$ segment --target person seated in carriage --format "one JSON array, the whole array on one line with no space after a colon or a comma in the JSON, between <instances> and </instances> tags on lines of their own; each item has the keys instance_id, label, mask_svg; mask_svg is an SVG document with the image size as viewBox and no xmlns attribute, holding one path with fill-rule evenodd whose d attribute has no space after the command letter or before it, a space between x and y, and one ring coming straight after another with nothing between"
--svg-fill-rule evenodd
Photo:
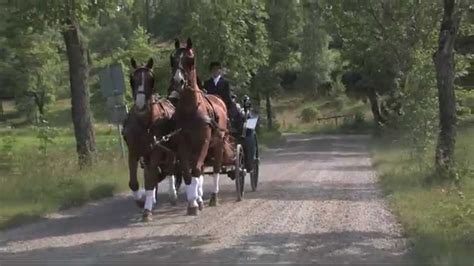
<instances>
[{"instance_id":1,"label":"person seated in carriage","mask_svg":"<svg viewBox=\"0 0 474 266\"><path fill-rule=\"evenodd\" d=\"M207 93L210 94L219 96L224 102L227 108L228 112L228 117L230 120L231 132L241 132L243 124L244 118L242 114L236 104L235 100L236 96L232 93L229 82L223 78L222 73L222 67L220 62L215 61L210 63L209 69L211 73L211 78L204 82L204 88Z\"/></svg>"}]
</instances>

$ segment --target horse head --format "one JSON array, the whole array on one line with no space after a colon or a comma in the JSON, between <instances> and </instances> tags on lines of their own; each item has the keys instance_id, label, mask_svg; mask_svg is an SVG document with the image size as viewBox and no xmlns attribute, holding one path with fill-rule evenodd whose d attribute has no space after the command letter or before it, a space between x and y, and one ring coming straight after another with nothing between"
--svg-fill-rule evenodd
<instances>
[{"instance_id":1,"label":"horse head","mask_svg":"<svg viewBox=\"0 0 474 266\"><path fill-rule=\"evenodd\" d=\"M138 66L134 58L131 58L131 65L133 69L130 75L130 82L132 90L133 100L134 98L135 107L140 111L144 110L147 102L149 102L152 96L154 88L154 77L152 69L153 65L153 60L151 57L148 61L146 65L142 66Z\"/></svg>"},{"instance_id":2,"label":"horse head","mask_svg":"<svg viewBox=\"0 0 474 266\"><path fill-rule=\"evenodd\" d=\"M179 94L186 88L192 87L193 78L190 74L195 71L195 55L194 51L192 47L192 42L190 38L188 38L185 46L183 47L178 39L175 39L175 49L170 56L170 64L172 72L172 77L171 82L172 90Z\"/></svg>"}]
</instances>

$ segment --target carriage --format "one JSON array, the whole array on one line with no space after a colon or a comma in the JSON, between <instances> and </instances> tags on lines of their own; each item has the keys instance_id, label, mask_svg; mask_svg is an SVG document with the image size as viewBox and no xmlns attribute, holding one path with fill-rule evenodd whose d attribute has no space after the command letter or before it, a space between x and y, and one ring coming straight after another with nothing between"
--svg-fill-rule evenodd
<instances>
[{"instance_id":1,"label":"carriage","mask_svg":"<svg viewBox=\"0 0 474 266\"><path fill-rule=\"evenodd\" d=\"M223 165L221 174L227 174L235 183L237 196L237 200L241 201L243 198L245 186L245 180L248 175L250 176L250 183L252 192L257 190L259 175L259 156L258 141L256 132L256 128L258 120L258 115L256 115L252 112L250 98L245 95L242 102L242 108L239 108L243 114L244 120L240 132L238 131L230 132L233 138L234 152L235 155L233 164L229 165ZM213 174L212 167L206 167L204 173L205 174Z\"/></svg>"},{"instance_id":2,"label":"carriage","mask_svg":"<svg viewBox=\"0 0 474 266\"><path fill-rule=\"evenodd\" d=\"M258 140L256 132L256 128L259 116L252 112L250 98L246 95L244 95L242 103L242 108L238 108L243 113L244 121L240 131L235 131L231 132L233 140L233 146L235 157L232 164L224 165L223 164L221 173L229 176L235 183L237 196L237 200L241 201L243 198L245 186L245 180L248 175L250 176L250 181L251 189L253 192L257 190L259 177L259 164L260 160L259 155ZM179 134L179 130L177 130L168 135L163 137L159 140L155 138L154 145L152 146L162 146L162 142L166 142L174 135ZM210 165L213 158L208 156L204 169L203 174L213 174L213 169ZM182 174L177 166L175 174L176 178L176 190L179 190L182 183Z\"/></svg>"}]
</instances>

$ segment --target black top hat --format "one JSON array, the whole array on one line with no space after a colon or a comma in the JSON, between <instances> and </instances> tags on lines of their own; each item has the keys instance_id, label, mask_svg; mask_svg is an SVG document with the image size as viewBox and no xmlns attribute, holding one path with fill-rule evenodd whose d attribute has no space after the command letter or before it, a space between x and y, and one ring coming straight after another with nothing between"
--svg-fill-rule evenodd
<instances>
[{"instance_id":1,"label":"black top hat","mask_svg":"<svg viewBox=\"0 0 474 266\"><path fill-rule=\"evenodd\" d=\"M212 61L214 62L211 62L209 66L209 70L211 70L216 67L221 68L221 63L217 61Z\"/></svg>"}]
</instances>

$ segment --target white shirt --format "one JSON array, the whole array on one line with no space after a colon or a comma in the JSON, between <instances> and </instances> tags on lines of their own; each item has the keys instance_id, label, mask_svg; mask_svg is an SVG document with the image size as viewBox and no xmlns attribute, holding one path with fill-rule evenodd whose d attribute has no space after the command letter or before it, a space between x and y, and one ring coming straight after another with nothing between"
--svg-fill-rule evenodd
<instances>
[{"instance_id":1,"label":"white shirt","mask_svg":"<svg viewBox=\"0 0 474 266\"><path fill-rule=\"evenodd\" d=\"M213 78L213 79L215 86L217 86L219 79L220 81L221 75L220 75L215 78Z\"/></svg>"}]
</instances>

